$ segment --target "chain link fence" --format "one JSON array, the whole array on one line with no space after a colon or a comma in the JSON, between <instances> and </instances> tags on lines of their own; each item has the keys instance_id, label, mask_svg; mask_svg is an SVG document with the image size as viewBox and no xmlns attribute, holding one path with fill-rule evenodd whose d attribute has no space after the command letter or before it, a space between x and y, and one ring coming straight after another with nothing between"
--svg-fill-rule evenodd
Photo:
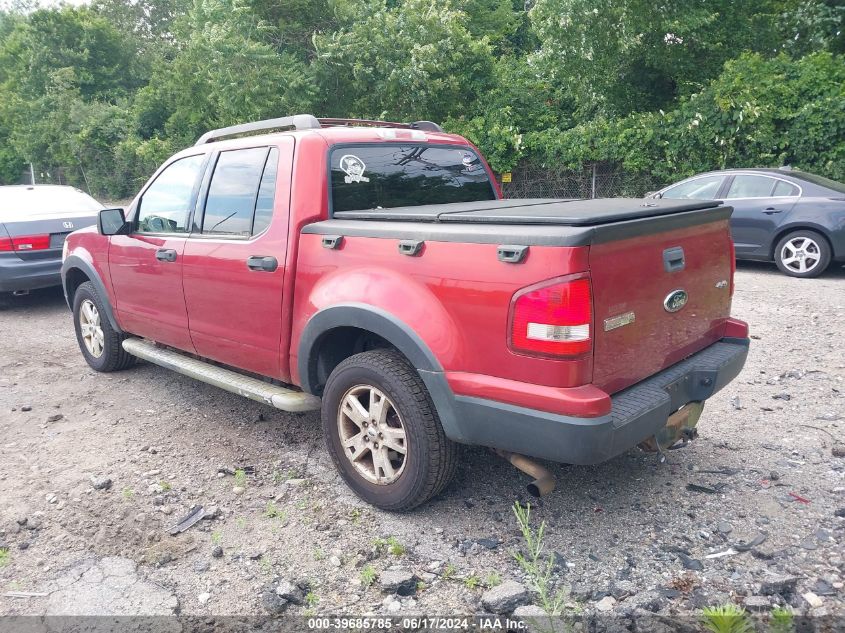
<instances>
[{"instance_id":1,"label":"chain link fence","mask_svg":"<svg viewBox=\"0 0 845 633\"><path fill-rule=\"evenodd\" d=\"M89 189L85 174L81 167L77 166L68 167L58 166L49 166L29 165L21 174L18 184L41 184L70 185L86 191L90 190Z\"/></svg>"},{"instance_id":2,"label":"chain link fence","mask_svg":"<svg viewBox=\"0 0 845 633\"><path fill-rule=\"evenodd\" d=\"M656 190L665 185L651 175L646 173L628 171L617 165L605 163L596 163L577 169L558 168L526 164L520 166L511 173L511 182L501 182L504 198L593 198L616 197L642 197L648 192Z\"/></svg>"},{"instance_id":3,"label":"chain link fence","mask_svg":"<svg viewBox=\"0 0 845 633\"><path fill-rule=\"evenodd\" d=\"M505 198L576 198L581 199L615 197L643 197L647 192L654 191L667 184L646 173L628 171L617 165L605 163L585 165L579 169L569 169L527 164L518 166L511 174L511 182L500 182ZM30 184L33 177L35 183L71 185L89 192L88 178L80 166L58 167L34 166L21 174L20 184Z\"/></svg>"}]
</instances>

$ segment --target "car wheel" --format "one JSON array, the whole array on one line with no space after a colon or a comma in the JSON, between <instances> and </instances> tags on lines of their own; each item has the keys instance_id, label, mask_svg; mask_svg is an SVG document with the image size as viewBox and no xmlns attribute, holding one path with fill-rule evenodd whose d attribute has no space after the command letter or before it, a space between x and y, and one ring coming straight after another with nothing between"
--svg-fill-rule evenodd
<instances>
[{"instance_id":1,"label":"car wheel","mask_svg":"<svg viewBox=\"0 0 845 633\"><path fill-rule=\"evenodd\" d=\"M110 372L125 369L134 364L136 358L123 350L122 343L126 336L114 330L106 316L105 305L91 282L85 282L78 287L74 295L73 308L75 330L78 343L84 357L91 368L100 372Z\"/></svg>"},{"instance_id":2,"label":"car wheel","mask_svg":"<svg viewBox=\"0 0 845 633\"><path fill-rule=\"evenodd\" d=\"M775 261L779 269L786 274L795 277L809 278L818 276L825 271L831 261L831 251L826 239L821 235L813 231L802 230L790 233L783 237L778 243L775 250Z\"/></svg>"},{"instance_id":3,"label":"car wheel","mask_svg":"<svg viewBox=\"0 0 845 633\"><path fill-rule=\"evenodd\" d=\"M357 495L370 504L386 510L403 511L416 507L442 491L452 479L457 463L458 446L445 436L439 418L423 381L402 355L393 350L376 350L357 354L340 363L330 375L322 398L322 422L329 453L344 480Z\"/></svg>"}]
</instances>

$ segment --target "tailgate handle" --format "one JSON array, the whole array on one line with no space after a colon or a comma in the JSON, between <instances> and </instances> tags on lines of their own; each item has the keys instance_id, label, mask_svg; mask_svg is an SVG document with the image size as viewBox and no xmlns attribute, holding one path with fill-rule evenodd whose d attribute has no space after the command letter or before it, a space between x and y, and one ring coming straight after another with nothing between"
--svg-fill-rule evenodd
<instances>
[{"instance_id":1,"label":"tailgate handle","mask_svg":"<svg viewBox=\"0 0 845 633\"><path fill-rule=\"evenodd\" d=\"M499 245L497 251L498 260L507 263L519 263L523 261L528 251L529 247L520 245Z\"/></svg>"},{"instance_id":2,"label":"tailgate handle","mask_svg":"<svg viewBox=\"0 0 845 633\"><path fill-rule=\"evenodd\" d=\"M663 256L664 268L666 272L676 272L684 269L685 263L684 251L682 247L672 247L663 251Z\"/></svg>"},{"instance_id":3,"label":"tailgate handle","mask_svg":"<svg viewBox=\"0 0 845 633\"><path fill-rule=\"evenodd\" d=\"M403 240L398 243L398 249L401 254L409 256L416 256L421 254L424 241L414 240Z\"/></svg>"}]
</instances>

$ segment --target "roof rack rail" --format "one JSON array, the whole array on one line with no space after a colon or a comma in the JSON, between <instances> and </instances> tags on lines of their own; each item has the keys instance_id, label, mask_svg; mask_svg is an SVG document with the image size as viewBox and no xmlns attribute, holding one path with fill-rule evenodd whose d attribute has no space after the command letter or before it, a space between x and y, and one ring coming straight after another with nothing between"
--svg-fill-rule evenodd
<instances>
[{"instance_id":1,"label":"roof rack rail","mask_svg":"<svg viewBox=\"0 0 845 633\"><path fill-rule=\"evenodd\" d=\"M327 127L335 126L352 127L360 126L365 127L383 127L405 129L412 129L435 132L443 132L443 129L436 123L429 121L419 121L408 123L392 122L379 120L357 119L333 118L320 118L317 119L322 126Z\"/></svg>"},{"instance_id":2,"label":"roof rack rail","mask_svg":"<svg viewBox=\"0 0 845 633\"><path fill-rule=\"evenodd\" d=\"M291 129L295 130L318 129L322 127L382 127L417 130L435 132L443 132L442 128L437 124L430 121L419 121L408 123L404 123L362 119L328 118L317 118L309 114L301 114L292 116L245 123L209 131L202 135L194 145L201 145L217 141L230 137L255 133L268 132L274 130Z\"/></svg>"},{"instance_id":3,"label":"roof rack rail","mask_svg":"<svg viewBox=\"0 0 845 633\"><path fill-rule=\"evenodd\" d=\"M321 128L320 122L311 114L301 114L292 116L245 123L209 131L201 136L195 145L201 145L233 136L259 132L265 132L273 130L288 129L300 130Z\"/></svg>"}]
</instances>

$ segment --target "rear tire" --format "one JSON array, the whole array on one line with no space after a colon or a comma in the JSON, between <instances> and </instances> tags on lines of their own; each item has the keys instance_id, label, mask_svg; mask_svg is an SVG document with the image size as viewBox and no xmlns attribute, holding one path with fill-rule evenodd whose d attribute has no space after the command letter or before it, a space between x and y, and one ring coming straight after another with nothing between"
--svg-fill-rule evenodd
<instances>
[{"instance_id":1,"label":"rear tire","mask_svg":"<svg viewBox=\"0 0 845 633\"><path fill-rule=\"evenodd\" d=\"M91 368L99 372L109 372L127 369L135 363L136 358L125 351L122 346L122 342L127 336L114 330L106 316L106 305L97 292L91 281L80 284L74 295L73 309L75 332L80 349L86 361Z\"/></svg>"},{"instance_id":2,"label":"rear tire","mask_svg":"<svg viewBox=\"0 0 845 633\"><path fill-rule=\"evenodd\" d=\"M792 277L805 278L813 278L822 274L829 266L831 259L831 249L825 237L815 231L805 230L799 230L787 234L777 244L774 254L775 263L782 272Z\"/></svg>"},{"instance_id":3,"label":"rear tire","mask_svg":"<svg viewBox=\"0 0 845 633\"><path fill-rule=\"evenodd\" d=\"M379 508L394 511L409 510L425 502L443 490L453 478L457 464L458 446L446 437L431 398L419 375L397 351L383 349L356 354L340 363L329 376L322 399L322 422L328 450L336 467L347 484L363 500Z\"/></svg>"}]
</instances>

